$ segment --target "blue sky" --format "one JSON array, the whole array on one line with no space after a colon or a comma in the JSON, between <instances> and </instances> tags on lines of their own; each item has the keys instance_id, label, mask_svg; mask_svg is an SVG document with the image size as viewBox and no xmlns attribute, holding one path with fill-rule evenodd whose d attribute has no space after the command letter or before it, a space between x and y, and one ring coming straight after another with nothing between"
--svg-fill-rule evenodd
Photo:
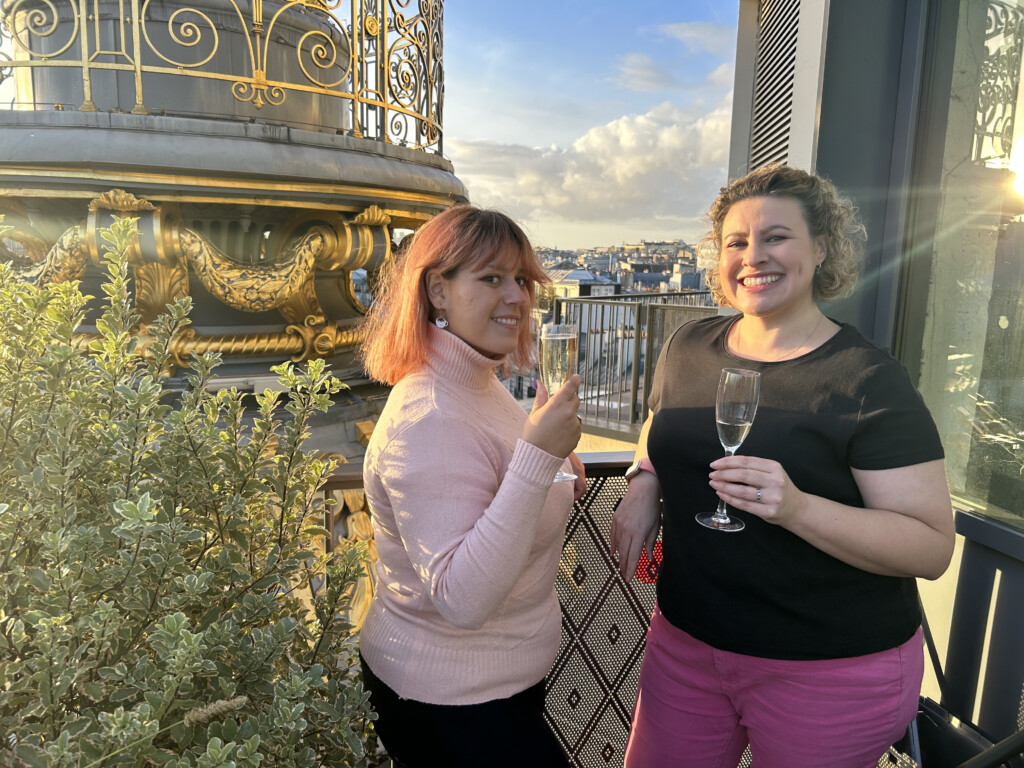
<instances>
[{"instance_id":1,"label":"blue sky","mask_svg":"<svg viewBox=\"0 0 1024 768\"><path fill-rule=\"evenodd\" d=\"M537 246L579 248L663 238L697 239L702 233L701 217L726 176L738 2L718 0L511 0L449 0L445 5L445 77L444 150L475 203L500 208L522 222Z\"/></svg>"}]
</instances>

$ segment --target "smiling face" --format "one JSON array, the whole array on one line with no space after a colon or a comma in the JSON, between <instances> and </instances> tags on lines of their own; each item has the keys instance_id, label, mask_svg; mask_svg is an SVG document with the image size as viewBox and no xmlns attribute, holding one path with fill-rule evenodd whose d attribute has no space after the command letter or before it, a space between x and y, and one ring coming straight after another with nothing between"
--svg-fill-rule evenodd
<instances>
[{"instance_id":1,"label":"smiling face","mask_svg":"<svg viewBox=\"0 0 1024 768\"><path fill-rule=\"evenodd\" d=\"M814 309L813 282L815 267L824 259L826 252L824 237L811 237L800 203L793 199L785 197L753 197L734 203L724 218L720 246L719 265L721 288L729 304L746 315L781 319Z\"/></svg>"},{"instance_id":2,"label":"smiling face","mask_svg":"<svg viewBox=\"0 0 1024 768\"><path fill-rule=\"evenodd\" d=\"M506 255L500 258L463 266L447 278L436 272L428 273L426 278L428 295L432 305L448 322L447 330L453 333L482 354L496 359L516 351L524 323L528 323L531 304L529 283L519 259Z\"/></svg>"}]
</instances>

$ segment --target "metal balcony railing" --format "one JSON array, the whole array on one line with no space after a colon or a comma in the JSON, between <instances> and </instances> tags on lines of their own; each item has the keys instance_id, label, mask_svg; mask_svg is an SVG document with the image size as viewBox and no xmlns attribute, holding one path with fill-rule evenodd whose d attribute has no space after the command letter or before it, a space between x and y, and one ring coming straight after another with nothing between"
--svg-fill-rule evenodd
<instances>
[{"instance_id":1,"label":"metal balcony railing","mask_svg":"<svg viewBox=\"0 0 1024 768\"><path fill-rule=\"evenodd\" d=\"M632 294L595 298L559 298L554 299L553 322L576 323L579 334L579 354L578 369L583 380L580 390L581 416L588 428L604 433L637 433L647 415L652 371L662 345L675 329L685 322L718 313L717 306L708 291L695 292Z\"/></svg>"},{"instance_id":2,"label":"metal balcony railing","mask_svg":"<svg viewBox=\"0 0 1024 768\"><path fill-rule=\"evenodd\" d=\"M443 42L443 0L309 0L275 3L263 0L193 0L188 3L157 0L0 0L0 108L19 110L67 110L223 118L249 122L256 119L442 152Z\"/></svg>"}]
</instances>

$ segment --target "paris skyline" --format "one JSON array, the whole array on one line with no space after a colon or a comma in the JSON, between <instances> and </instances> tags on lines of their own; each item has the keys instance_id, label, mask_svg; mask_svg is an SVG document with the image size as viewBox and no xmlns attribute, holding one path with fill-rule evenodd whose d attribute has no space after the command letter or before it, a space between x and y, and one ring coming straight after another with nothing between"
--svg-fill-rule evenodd
<instances>
[{"instance_id":1,"label":"paris skyline","mask_svg":"<svg viewBox=\"0 0 1024 768\"><path fill-rule=\"evenodd\" d=\"M448 3L445 7L445 151L474 203L503 210L521 222L536 247L578 249L660 239L697 240L704 231L703 216L719 187L726 181L738 4L706 0L640 0L627 4L610 0L521 1L516 3Z\"/></svg>"}]
</instances>

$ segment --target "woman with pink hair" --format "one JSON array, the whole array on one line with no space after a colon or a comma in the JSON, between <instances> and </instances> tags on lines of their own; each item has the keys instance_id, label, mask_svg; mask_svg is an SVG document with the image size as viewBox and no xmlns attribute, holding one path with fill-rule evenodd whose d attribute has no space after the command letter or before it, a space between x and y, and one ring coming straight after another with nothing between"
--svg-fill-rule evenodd
<instances>
[{"instance_id":1,"label":"woman with pink hair","mask_svg":"<svg viewBox=\"0 0 1024 768\"><path fill-rule=\"evenodd\" d=\"M394 386L369 443L364 464L364 485L372 515L378 554L378 588L359 636L364 678L379 718L375 726L392 759L400 766L567 766L567 759L543 718L543 680L559 647L561 616L554 584L570 507L584 489L582 464L570 456L580 437L578 376L572 376L550 399L542 390L528 415L495 376L500 365L532 370L535 356L529 325L536 284L547 279L523 231L505 215L463 204L437 216L418 231L385 280L367 320L363 360L370 376ZM553 482L556 471L571 464L578 478L575 484Z\"/></svg>"}]
</instances>

